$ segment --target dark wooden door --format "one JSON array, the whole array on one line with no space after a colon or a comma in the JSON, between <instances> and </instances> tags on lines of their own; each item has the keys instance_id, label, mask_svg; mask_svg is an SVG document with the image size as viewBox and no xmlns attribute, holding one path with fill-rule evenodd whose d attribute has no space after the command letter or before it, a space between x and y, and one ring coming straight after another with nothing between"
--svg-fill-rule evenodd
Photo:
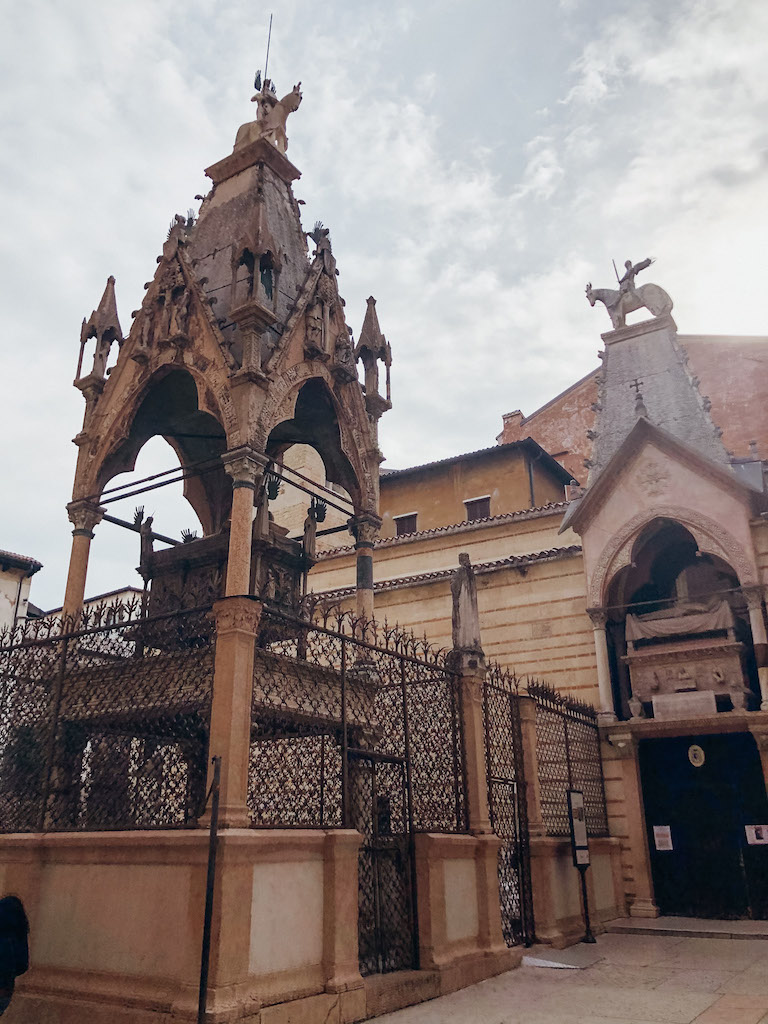
<instances>
[{"instance_id":1,"label":"dark wooden door","mask_svg":"<svg viewBox=\"0 0 768 1024\"><path fill-rule=\"evenodd\" d=\"M768 805L759 754L752 734L741 734L692 736L641 741L639 753L649 848L656 900L662 914L711 918L768 917L768 846L748 846L745 825L768 824ZM668 827L673 849L664 849L664 836L656 838L653 826Z\"/></svg>"}]
</instances>

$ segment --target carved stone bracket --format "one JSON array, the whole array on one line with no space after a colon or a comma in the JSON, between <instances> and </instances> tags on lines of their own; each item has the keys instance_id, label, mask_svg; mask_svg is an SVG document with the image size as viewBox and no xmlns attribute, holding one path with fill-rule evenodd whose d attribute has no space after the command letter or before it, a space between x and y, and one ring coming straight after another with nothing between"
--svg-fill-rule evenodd
<instances>
[{"instance_id":1,"label":"carved stone bracket","mask_svg":"<svg viewBox=\"0 0 768 1024\"><path fill-rule=\"evenodd\" d=\"M66 507L69 518L74 527L73 536L82 535L93 539L93 530L103 517L105 510L97 504L84 499L80 499L69 503Z\"/></svg>"},{"instance_id":2,"label":"carved stone bracket","mask_svg":"<svg viewBox=\"0 0 768 1024\"><path fill-rule=\"evenodd\" d=\"M267 457L246 445L222 454L222 460L226 472L233 479L233 488L247 487L255 490L258 482L268 462Z\"/></svg>"}]
</instances>

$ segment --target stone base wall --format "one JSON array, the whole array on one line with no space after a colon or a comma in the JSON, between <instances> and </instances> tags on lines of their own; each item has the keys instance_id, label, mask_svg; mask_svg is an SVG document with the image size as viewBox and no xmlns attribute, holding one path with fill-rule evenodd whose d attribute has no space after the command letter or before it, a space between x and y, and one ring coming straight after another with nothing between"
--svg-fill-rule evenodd
<instances>
[{"instance_id":1,"label":"stone base wall","mask_svg":"<svg viewBox=\"0 0 768 1024\"><path fill-rule=\"evenodd\" d=\"M531 868L536 938L540 942L560 949L579 941L584 934L584 922L579 871L573 866L570 840L540 836L531 838ZM590 866L586 874L588 900L592 931L596 935L604 932L604 922L626 915L621 867L621 847L618 839L608 837L590 840Z\"/></svg>"},{"instance_id":2,"label":"stone base wall","mask_svg":"<svg viewBox=\"0 0 768 1024\"><path fill-rule=\"evenodd\" d=\"M449 992L509 969L520 962L520 950L508 950L501 937L496 862L499 841L493 836L417 835L416 852L421 970L362 980L357 961L357 854L361 836L354 830L228 830L220 834L209 980L208 1019L223 1024L350 1024L393 1008ZM31 970L21 978L6 1020L20 1024L153 1024L196 1020L208 844L205 830L187 831L8 835L0 838L0 890L21 895L30 916Z\"/></svg>"}]
</instances>

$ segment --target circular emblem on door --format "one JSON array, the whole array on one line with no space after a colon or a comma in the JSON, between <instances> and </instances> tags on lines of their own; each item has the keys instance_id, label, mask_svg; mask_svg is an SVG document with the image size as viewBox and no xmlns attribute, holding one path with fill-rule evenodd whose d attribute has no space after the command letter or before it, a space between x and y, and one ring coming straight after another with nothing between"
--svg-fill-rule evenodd
<instances>
[{"instance_id":1,"label":"circular emblem on door","mask_svg":"<svg viewBox=\"0 0 768 1024\"><path fill-rule=\"evenodd\" d=\"M705 753L702 747L696 744L692 744L688 749L688 759L693 766L697 768L701 767L705 762Z\"/></svg>"}]
</instances>

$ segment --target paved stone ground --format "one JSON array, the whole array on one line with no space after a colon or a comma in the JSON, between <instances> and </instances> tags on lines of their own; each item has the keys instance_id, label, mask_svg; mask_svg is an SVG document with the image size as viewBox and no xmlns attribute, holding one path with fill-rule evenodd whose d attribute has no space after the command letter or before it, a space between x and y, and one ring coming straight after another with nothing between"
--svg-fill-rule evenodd
<instances>
[{"instance_id":1,"label":"paved stone ground","mask_svg":"<svg viewBox=\"0 0 768 1024\"><path fill-rule=\"evenodd\" d=\"M563 960L590 965L578 970L524 966L454 994L376 1018L378 1024L694 1024L768 1024L768 942L764 939L701 938L659 935L603 934L594 946L580 946L564 951ZM532 957L547 957L548 951L542 946L529 951Z\"/></svg>"}]
</instances>

